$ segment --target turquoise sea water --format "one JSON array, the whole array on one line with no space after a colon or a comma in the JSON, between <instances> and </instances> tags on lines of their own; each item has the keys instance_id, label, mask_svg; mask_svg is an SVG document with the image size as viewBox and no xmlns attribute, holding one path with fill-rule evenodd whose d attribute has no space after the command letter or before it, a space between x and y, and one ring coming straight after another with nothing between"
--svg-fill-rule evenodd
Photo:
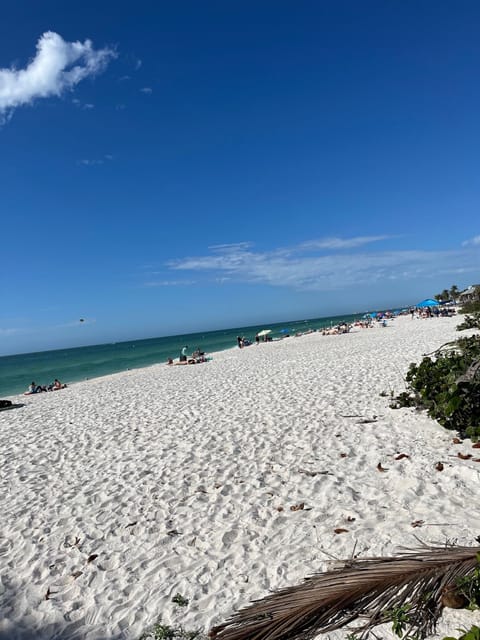
<instances>
[{"instance_id":1,"label":"turquoise sea water","mask_svg":"<svg viewBox=\"0 0 480 640\"><path fill-rule=\"evenodd\" d=\"M240 327L223 330L147 339L124 342L0 357L0 397L23 393L32 380L41 385L48 385L56 378L68 384L69 383L154 364L166 362L169 357L178 358L182 346L189 345L189 354L198 347L210 355L229 348L237 348L237 336L244 336L253 342L257 332L264 328L272 329L271 337L282 337L281 329L288 329L292 334L310 329L317 329L342 322L351 322L361 315L347 315L274 324L258 326Z\"/></svg>"}]
</instances>

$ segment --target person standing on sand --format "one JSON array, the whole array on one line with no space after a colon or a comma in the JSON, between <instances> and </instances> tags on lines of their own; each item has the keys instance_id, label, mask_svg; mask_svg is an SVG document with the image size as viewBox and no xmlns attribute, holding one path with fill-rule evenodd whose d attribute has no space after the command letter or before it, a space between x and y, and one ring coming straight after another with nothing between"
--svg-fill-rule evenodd
<instances>
[{"instance_id":1,"label":"person standing on sand","mask_svg":"<svg viewBox=\"0 0 480 640\"><path fill-rule=\"evenodd\" d=\"M238 347L241 349L243 346L243 341L242 337L238 336L237 335L237 339Z\"/></svg>"},{"instance_id":2,"label":"person standing on sand","mask_svg":"<svg viewBox=\"0 0 480 640\"><path fill-rule=\"evenodd\" d=\"M183 362L187 360L187 354L186 352L188 348L188 344L181 349L181 354L179 360Z\"/></svg>"}]
</instances>

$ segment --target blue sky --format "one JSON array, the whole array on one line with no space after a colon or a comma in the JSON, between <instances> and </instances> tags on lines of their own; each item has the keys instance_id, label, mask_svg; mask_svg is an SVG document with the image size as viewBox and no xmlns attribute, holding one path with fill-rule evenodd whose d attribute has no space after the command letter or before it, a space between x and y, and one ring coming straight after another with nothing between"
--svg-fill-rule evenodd
<instances>
[{"instance_id":1,"label":"blue sky","mask_svg":"<svg viewBox=\"0 0 480 640\"><path fill-rule=\"evenodd\" d=\"M0 46L0 174L1 178L0 355L358 311L413 303L455 283L461 288L480 281L479 79L480 57L480 5L472 1L288 1L84 2L75 4L46 0L37 3L18 0L3 7Z\"/></svg>"}]
</instances>

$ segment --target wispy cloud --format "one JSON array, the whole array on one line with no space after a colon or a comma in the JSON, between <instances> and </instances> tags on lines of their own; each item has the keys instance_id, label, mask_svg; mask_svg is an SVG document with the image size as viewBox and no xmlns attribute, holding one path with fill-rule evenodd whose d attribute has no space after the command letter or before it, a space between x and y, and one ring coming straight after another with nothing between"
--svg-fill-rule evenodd
<instances>
[{"instance_id":1,"label":"wispy cloud","mask_svg":"<svg viewBox=\"0 0 480 640\"><path fill-rule=\"evenodd\" d=\"M306 250L313 249L327 249L334 250L349 249L388 239L389 236L382 235L380 236L363 236L345 239L336 237L309 241L304 243L299 247Z\"/></svg>"},{"instance_id":2,"label":"wispy cloud","mask_svg":"<svg viewBox=\"0 0 480 640\"><path fill-rule=\"evenodd\" d=\"M75 98L73 99L72 100L72 104L73 104L80 109L87 110L93 109L95 105L92 103L82 103L79 99Z\"/></svg>"},{"instance_id":3,"label":"wispy cloud","mask_svg":"<svg viewBox=\"0 0 480 640\"><path fill-rule=\"evenodd\" d=\"M77 164L84 166L96 166L105 164L105 163L113 160L114 156L110 154L105 154L102 158L92 159L83 159L79 160Z\"/></svg>"},{"instance_id":4,"label":"wispy cloud","mask_svg":"<svg viewBox=\"0 0 480 640\"><path fill-rule=\"evenodd\" d=\"M93 76L103 71L112 58L116 56L115 51L110 48L94 49L90 40L71 42L67 42L57 33L50 31L43 34L38 41L36 55L26 67L18 70L14 66L0 69L0 122L8 119L16 108L23 105L31 104L37 99L52 96L59 96L67 90L72 89L81 81L88 77Z\"/></svg>"},{"instance_id":5,"label":"wispy cloud","mask_svg":"<svg viewBox=\"0 0 480 640\"><path fill-rule=\"evenodd\" d=\"M152 94L153 91L151 87L144 87L140 89L141 92L148 95Z\"/></svg>"},{"instance_id":6,"label":"wispy cloud","mask_svg":"<svg viewBox=\"0 0 480 640\"><path fill-rule=\"evenodd\" d=\"M391 251L368 251L357 249L362 245L386 238L382 236L343 239L328 239L305 242L293 247L276 249L265 252L254 250L249 243L239 243L228 245L217 245L211 248L212 254L187 257L169 262L167 266L174 271L210 272L217 281L228 278L234 281L264 284L301 290L315 290L320 291L335 290L382 281L407 280L437 276L441 273L454 275L478 270L479 257L476 252L461 250L439 251L411 251L407 250Z\"/></svg>"},{"instance_id":7,"label":"wispy cloud","mask_svg":"<svg viewBox=\"0 0 480 640\"><path fill-rule=\"evenodd\" d=\"M476 236L463 242L462 245L463 246L480 246L480 235L478 235Z\"/></svg>"},{"instance_id":8,"label":"wispy cloud","mask_svg":"<svg viewBox=\"0 0 480 640\"><path fill-rule=\"evenodd\" d=\"M193 280L161 280L159 281L152 281L144 283L144 287L168 287L187 286L191 286L197 282Z\"/></svg>"},{"instance_id":9,"label":"wispy cloud","mask_svg":"<svg viewBox=\"0 0 480 640\"><path fill-rule=\"evenodd\" d=\"M212 245L207 248L212 251L221 252L231 252L237 250L243 251L251 247L253 243L249 242L239 242L235 243Z\"/></svg>"}]
</instances>

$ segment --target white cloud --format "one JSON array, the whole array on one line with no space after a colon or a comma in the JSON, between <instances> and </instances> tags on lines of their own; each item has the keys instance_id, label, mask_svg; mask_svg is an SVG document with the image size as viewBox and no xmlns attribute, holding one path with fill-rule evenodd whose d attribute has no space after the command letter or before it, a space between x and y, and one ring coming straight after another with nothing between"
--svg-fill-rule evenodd
<instances>
[{"instance_id":1,"label":"white cloud","mask_svg":"<svg viewBox=\"0 0 480 640\"><path fill-rule=\"evenodd\" d=\"M43 34L38 40L36 55L24 69L18 70L14 67L0 69L0 120L5 121L12 113L14 109L20 106L30 104L37 99L52 96L59 96L65 91L73 88L81 81L89 76L93 76L103 71L110 60L117 55L112 48L94 49L90 40L71 42L67 42L57 33L50 31Z\"/></svg>"},{"instance_id":2,"label":"white cloud","mask_svg":"<svg viewBox=\"0 0 480 640\"><path fill-rule=\"evenodd\" d=\"M81 109L88 110L93 109L95 105L91 103L82 103L79 99L75 98L72 99L72 104Z\"/></svg>"},{"instance_id":3,"label":"white cloud","mask_svg":"<svg viewBox=\"0 0 480 640\"><path fill-rule=\"evenodd\" d=\"M157 287L166 286L164 287L173 286L189 286L195 284L195 281L191 280L164 280L160 281L151 281L144 284L145 287Z\"/></svg>"},{"instance_id":4,"label":"white cloud","mask_svg":"<svg viewBox=\"0 0 480 640\"><path fill-rule=\"evenodd\" d=\"M348 249L387 239L390 237L382 235L383 236L363 236L345 239L339 238L329 238L318 240L309 241L302 244L300 248L307 249Z\"/></svg>"},{"instance_id":5,"label":"white cloud","mask_svg":"<svg viewBox=\"0 0 480 640\"><path fill-rule=\"evenodd\" d=\"M104 158L92 159L82 159L78 161L79 166L80 165L87 166L96 166L104 164L107 161L111 161L114 159L114 155L107 154L102 157Z\"/></svg>"},{"instance_id":6,"label":"white cloud","mask_svg":"<svg viewBox=\"0 0 480 640\"><path fill-rule=\"evenodd\" d=\"M480 235L478 235L476 236L463 242L462 245L463 246L479 246L480 244Z\"/></svg>"},{"instance_id":7,"label":"white cloud","mask_svg":"<svg viewBox=\"0 0 480 640\"><path fill-rule=\"evenodd\" d=\"M252 242L237 242L239 243L222 244L216 245L212 245L207 248L210 250L219 252L223 252L227 251L230 252L234 250L244 250L252 246Z\"/></svg>"},{"instance_id":8,"label":"white cloud","mask_svg":"<svg viewBox=\"0 0 480 640\"><path fill-rule=\"evenodd\" d=\"M142 92L148 95L152 94L152 90L153 91L151 87L144 87L139 90Z\"/></svg>"},{"instance_id":9,"label":"white cloud","mask_svg":"<svg viewBox=\"0 0 480 640\"><path fill-rule=\"evenodd\" d=\"M358 247L362 242L358 239L353 238L340 241L329 239L306 242L287 249L281 248L266 252L252 250L247 242L213 247L216 252L208 255L188 257L170 262L167 266L176 271L210 272L217 280L228 277L237 282L245 282L292 288L296 290L307 290L326 291L390 280L410 280L435 277L441 274L454 274L478 271L479 257L476 251L387 251L343 251L347 246ZM325 255L325 248L332 249L336 242L338 251L332 251ZM310 255L304 255L307 247ZM319 250L314 254L315 247Z\"/></svg>"}]
</instances>

